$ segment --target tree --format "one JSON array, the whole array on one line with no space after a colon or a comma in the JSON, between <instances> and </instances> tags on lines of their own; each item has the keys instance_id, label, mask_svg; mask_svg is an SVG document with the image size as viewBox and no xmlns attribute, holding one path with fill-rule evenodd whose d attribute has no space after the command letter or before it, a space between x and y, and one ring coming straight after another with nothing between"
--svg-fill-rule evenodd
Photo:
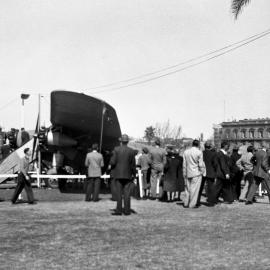
<instances>
[{"instance_id":1,"label":"tree","mask_svg":"<svg viewBox=\"0 0 270 270\"><path fill-rule=\"evenodd\" d=\"M155 128L155 135L160 139L161 139L164 145L168 144L172 144L178 146L179 146L181 137L182 137L182 129L181 125L170 126L172 125L168 119L166 122L162 123L156 123Z\"/></svg>"},{"instance_id":2,"label":"tree","mask_svg":"<svg viewBox=\"0 0 270 270\"><path fill-rule=\"evenodd\" d=\"M148 126L150 127L146 127L145 132L143 133L145 133L144 137L147 141L149 143L150 145L150 143L155 137L155 128L152 126Z\"/></svg>"},{"instance_id":3,"label":"tree","mask_svg":"<svg viewBox=\"0 0 270 270\"><path fill-rule=\"evenodd\" d=\"M236 20L238 17L238 16L242 10L245 5L249 4L250 0L232 0L231 8L232 10L233 15L234 14Z\"/></svg>"}]
</instances>

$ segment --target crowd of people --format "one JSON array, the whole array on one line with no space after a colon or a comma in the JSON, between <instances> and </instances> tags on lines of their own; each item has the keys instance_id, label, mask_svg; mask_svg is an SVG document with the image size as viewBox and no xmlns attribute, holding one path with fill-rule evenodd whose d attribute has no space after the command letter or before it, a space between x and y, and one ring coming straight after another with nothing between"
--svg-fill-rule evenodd
<instances>
[{"instance_id":1,"label":"crowd of people","mask_svg":"<svg viewBox=\"0 0 270 270\"><path fill-rule=\"evenodd\" d=\"M122 210L122 189L124 194L124 213L130 213L130 196L132 192L133 183L136 173L136 169L141 171L141 181L136 181L135 192L135 196L140 197L139 192L140 187L142 191L142 199L155 200L165 202L182 201L184 207L189 208L198 208L202 204L211 207L221 203L227 204L231 204L235 202L245 202L246 205L252 204L255 200L255 194L260 184L262 184L267 193L270 203L270 184L269 175L270 171L269 156L264 145L255 151L254 147L249 145L244 153L239 153L238 147L234 146L232 153L229 153L229 146L228 142L222 142L220 150L217 151L210 142L206 142L201 148L201 142L197 140L192 141L192 146L187 148L182 155L170 145L165 149L161 147L160 139L156 139L151 147L143 147L141 153L138 152L134 162L134 151L127 146L128 140L128 136L124 134L121 140L121 145L114 150L110 163L111 175L116 182L117 187L115 197L117 201L116 215L120 215ZM201 197L205 190L206 201L201 202ZM124 175L126 169L129 173Z\"/></svg>"},{"instance_id":2,"label":"crowd of people","mask_svg":"<svg viewBox=\"0 0 270 270\"><path fill-rule=\"evenodd\" d=\"M269 156L264 145L255 150L253 146L248 146L246 152L240 154L238 148L234 147L232 153L228 153L229 147L228 142L222 142L220 150L216 150L208 141L201 148L201 142L196 140L181 154L170 145L165 149L161 147L161 140L155 139L152 147L143 147L140 154L128 146L129 138L125 133L120 139L120 146L115 147L112 153L107 170L111 176L112 194L117 203L112 215L129 215L134 212L131 207L131 195L137 194L137 198L153 200L165 202L182 201L184 208L197 208L204 204L209 207L213 207L220 203L229 204L236 202L244 202L247 206L255 202L255 193L261 183L266 190L270 201L270 171ZM87 167L87 175L85 191L85 201L98 201L102 174L104 165L103 155L98 152L99 144L93 144L91 150L87 155L85 161L85 167ZM31 152L29 148L25 148L25 156L21 161L17 186L11 202L15 203L22 189L26 188L29 203L34 203L33 193L30 185L28 172ZM201 197L204 190L206 199L202 202ZM138 181L138 169L141 173L140 181ZM139 194L138 190L142 190L142 194ZM133 184L136 178L136 185Z\"/></svg>"}]
</instances>

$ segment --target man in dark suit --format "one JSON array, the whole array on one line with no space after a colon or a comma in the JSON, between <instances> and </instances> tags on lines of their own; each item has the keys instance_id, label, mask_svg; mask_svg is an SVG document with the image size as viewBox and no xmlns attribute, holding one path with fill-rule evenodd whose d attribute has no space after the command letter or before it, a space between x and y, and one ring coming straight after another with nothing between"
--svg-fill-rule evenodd
<instances>
[{"instance_id":1,"label":"man in dark suit","mask_svg":"<svg viewBox=\"0 0 270 270\"><path fill-rule=\"evenodd\" d=\"M266 148L264 144L263 144L261 149L258 150L255 154L255 162L253 171L254 179L254 180L247 195L247 200L245 204L249 205L253 203L253 198L260 184L263 183L267 191L268 197L270 203L270 189L269 170L270 169L268 161L268 156L266 152Z\"/></svg>"},{"instance_id":2,"label":"man in dark suit","mask_svg":"<svg viewBox=\"0 0 270 270\"><path fill-rule=\"evenodd\" d=\"M200 201L201 195L206 181L207 185L207 188L206 195L209 206L214 206L216 202L215 197L215 183L217 167L217 154L215 150L211 149L211 143L206 141L205 145L205 149L203 152L203 158L206 168L206 174L202 179L202 181L201 186L198 198L198 206L200 203Z\"/></svg>"},{"instance_id":3,"label":"man in dark suit","mask_svg":"<svg viewBox=\"0 0 270 270\"><path fill-rule=\"evenodd\" d=\"M236 163L241 157L241 156L238 152L239 148L235 145L233 149L232 155L230 157L230 173L232 188L233 199L236 201L239 200L240 195L241 191L241 185L242 173L236 164Z\"/></svg>"},{"instance_id":4,"label":"man in dark suit","mask_svg":"<svg viewBox=\"0 0 270 270\"><path fill-rule=\"evenodd\" d=\"M114 215L122 215L122 212L126 215L130 215L131 213L130 200L131 202L130 196L132 184L133 177L135 176L136 172L135 154L133 149L132 149L127 146L129 139L128 135L124 134L120 139L121 143L121 146L117 147L113 150L113 153L110 161L110 165L113 171L112 170L113 177L116 181L117 203L116 211L111 214ZM122 211L122 196L122 192L124 196L124 211Z\"/></svg>"},{"instance_id":5,"label":"man in dark suit","mask_svg":"<svg viewBox=\"0 0 270 270\"><path fill-rule=\"evenodd\" d=\"M229 146L228 142L222 142L220 151L217 154L217 176L215 188L216 190L215 199L215 203L219 202L218 201L219 196L221 193L225 204L231 204L233 201L232 189L231 185L230 176L230 161L227 152L229 148Z\"/></svg>"}]
</instances>

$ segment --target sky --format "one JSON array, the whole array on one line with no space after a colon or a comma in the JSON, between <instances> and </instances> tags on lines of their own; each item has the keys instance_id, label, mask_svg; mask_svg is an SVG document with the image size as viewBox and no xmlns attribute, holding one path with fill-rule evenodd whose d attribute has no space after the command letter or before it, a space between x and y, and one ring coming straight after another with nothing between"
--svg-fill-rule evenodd
<instances>
[{"instance_id":1,"label":"sky","mask_svg":"<svg viewBox=\"0 0 270 270\"><path fill-rule=\"evenodd\" d=\"M201 0L170 0L75 0L14 0L10 1L0 0L0 125L6 130L12 127L19 128L22 124L27 129L34 129L38 110L38 93L42 94L41 103L41 122L50 125L50 91L55 90L66 90L80 92L97 97L111 104L117 112L122 132L136 138L143 137L145 128L169 120L172 126L181 126L183 136L197 138L202 132L205 138L210 138L213 132L212 125L235 119L265 118L270 116L270 75L270 35L265 36L234 51L184 70L177 71L185 66L177 66L172 74L165 76L166 70L155 75L164 75L157 79L148 76L126 82L131 78L162 70L219 49L270 29L270 0L252 0L235 21L230 9L231 1ZM21 93L31 94L24 104L24 125L22 118ZM104 88L98 87L109 84L114 84Z\"/></svg>"}]
</instances>

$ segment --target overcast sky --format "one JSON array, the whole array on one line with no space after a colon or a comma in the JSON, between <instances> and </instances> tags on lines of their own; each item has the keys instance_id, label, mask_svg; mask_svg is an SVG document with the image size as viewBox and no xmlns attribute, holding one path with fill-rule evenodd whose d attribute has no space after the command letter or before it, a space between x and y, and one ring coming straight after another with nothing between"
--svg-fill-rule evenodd
<instances>
[{"instance_id":1,"label":"overcast sky","mask_svg":"<svg viewBox=\"0 0 270 270\"><path fill-rule=\"evenodd\" d=\"M13 127L20 127L20 93L32 94L25 104L25 128L34 129L38 106L38 93L42 93L42 121L49 125L49 113L50 91L60 89L81 92L103 99L116 109L122 132L135 137L142 137L147 126L164 122L169 119L172 125L181 125L185 136L196 138L202 131L206 138L211 136L213 124L225 120L263 117L270 117L270 52L270 34L227 54L193 67L158 79L116 90L115 88L150 78L150 76L105 88L92 89L98 86L125 80L163 69L221 48L267 30L270 28L270 0L253 0L243 11L238 20L234 20L230 10L231 0L201 0L194 1L186 0L106 0L58 0L52 1L36 0L28 1L24 0L10 1L0 0L0 124L6 129ZM166 71L156 74L163 75Z\"/></svg>"}]
</instances>

